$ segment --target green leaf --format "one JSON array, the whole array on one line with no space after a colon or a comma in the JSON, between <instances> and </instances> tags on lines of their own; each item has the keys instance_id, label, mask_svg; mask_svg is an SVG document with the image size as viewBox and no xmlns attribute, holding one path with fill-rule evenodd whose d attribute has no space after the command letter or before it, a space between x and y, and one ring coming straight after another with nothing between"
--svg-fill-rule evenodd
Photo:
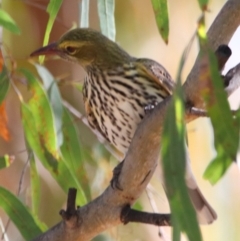
<instances>
[{"instance_id":1,"label":"green leaf","mask_svg":"<svg viewBox=\"0 0 240 241\"><path fill-rule=\"evenodd\" d=\"M35 216L38 216L39 214L40 196L41 190L40 185L40 181L39 176L36 165L35 158L33 153L30 153L30 159L29 157L30 163L30 170L31 188L31 195L32 207L32 211Z\"/></svg>"},{"instance_id":2,"label":"green leaf","mask_svg":"<svg viewBox=\"0 0 240 241\"><path fill-rule=\"evenodd\" d=\"M13 162L14 158L13 156L5 155L3 156L1 156L0 159L0 169L4 168L9 167L12 162Z\"/></svg>"},{"instance_id":3,"label":"green leaf","mask_svg":"<svg viewBox=\"0 0 240 241\"><path fill-rule=\"evenodd\" d=\"M8 92L10 84L10 82L7 69L4 65L0 74L0 87L1 85L0 92L0 105L2 102L5 98Z\"/></svg>"},{"instance_id":4,"label":"green leaf","mask_svg":"<svg viewBox=\"0 0 240 241\"><path fill-rule=\"evenodd\" d=\"M228 168L232 163L232 160L226 155L225 150L222 149L222 146L218 146L220 147L216 149L218 154L216 158L210 163L204 173L204 178L208 180L213 184L217 183L218 180L224 175Z\"/></svg>"},{"instance_id":5,"label":"green leaf","mask_svg":"<svg viewBox=\"0 0 240 241\"><path fill-rule=\"evenodd\" d=\"M207 99L207 108L214 130L214 143L217 153L217 157L211 162L215 162L214 167L215 165L216 171L215 175L208 176L208 180L212 183L216 183L223 175L231 164L231 160L235 160L237 154L239 141L239 121L238 123L233 119L226 93L224 90L223 82L218 71L216 59L214 53L211 51L209 51L210 68L212 84L213 84L213 92L210 97L215 99L215 103L212 105ZM212 169L210 162L210 166L207 168L206 172L208 172L208 168ZM207 173L203 176L206 177ZM221 169L221 172L218 170Z\"/></svg>"},{"instance_id":6,"label":"green leaf","mask_svg":"<svg viewBox=\"0 0 240 241\"><path fill-rule=\"evenodd\" d=\"M115 41L116 30L115 29L115 19L114 15L115 5L115 0L98 0L98 13L100 21L100 25L102 33L106 36L113 41Z\"/></svg>"},{"instance_id":7,"label":"green leaf","mask_svg":"<svg viewBox=\"0 0 240 241\"><path fill-rule=\"evenodd\" d=\"M89 27L89 0L82 0L81 5L79 2L80 10L81 14L80 25L81 28L85 28Z\"/></svg>"},{"instance_id":8,"label":"green leaf","mask_svg":"<svg viewBox=\"0 0 240 241\"><path fill-rule=\"evenodd\" d=\"M38 132L36 123L34 117L34 116L28 104L21 102L21 112L23 128L24 128L24 133L29 146L32 148L37 155L39 159L43 162L44 165L47 165L47 160L44 164L45 159L44 154L44 149L40 141L40 137ZM56 169L54 166L53 169Z\"/></svg>"},{"instance_id":9,"label":"green leaf","mask_svg":"<svg viewBox=\"0 0 240 241\"><path fill-rule=\"evenodd\" d=\"M21 70L26 77L28 81L28 85L32 95L27 104L33 116L34 121L36 126L36 130L40 138L41 145L45 147L51 154L57 157L58 156L57 139L57 133L54 122L54 115L50 105L48 97L39 81L36 77L32 75L32 73L25 69ZM32 130L27 130L30 131Z\"/></svg>"},{"instance_id":10,"label":"green leaf","mask_svg":"<svg viewBox=\"0 0 240 241\"><path fill-rule=\"evenodd\" d=\"M20 34L21 32L19 28L16 23L8 13L2 9L0 9L0 25L4 28L16 34Z\"/></svg>"},{"instance_id":11,"label":"green leaf","mask_svg":"<svg viewBox=\"0 0 240 241\"><path fill-rule=\"evenodd\" d=\"M65 111L63 116L63 109L61 96L56 83L53 77L49 71L45 67L36 64L35 66L39 74L43 81L46 90L47 90L49 98L54 115L55 127L57 131L58 141L58 147L61 146L61 150L63 157L62 161L67 165L69 170L71 174L76 180L79 186L78 195L81 204L85 203L86 199L90 200L90 190L84 165L82 156L81 149L76 128L74 122L66 111ZM63 141L63 131L64 133L64 144ZM65 122L63 127L63 121ZM61 119L64 117L64 120Z\"/></svg>"},{"instance_id":12,"label":"green leaf","mask_svg":"<svg viewBox=\"0 0 240 241\"><path fill-rule=\"evenodd\" d=\"M227 99L227 95L224 89L223 82L218 69L218 65L216 57L212 50L208 46L208 42L205 27L203 21L201 20L198 31L199 42L201 48L200 53L200 57L205 60L207 59L209 64L209 68L205 72L200 78L203 78L199 81L204 81L208 80L212 86L212 91L206 91L202 93L206 104L207 110L211 120L213 126L214 132L214 143L217 153L216 158L210 163L205 172L204 177L208 179L212 183L216 183L223 175L231 164L230 160L235 160L237 154L239 142L239 134L240 124L239 117L234 119L232 115L228 100ZM214 173L213 167L217 168L216 169L216 173Z\"/></svg>"},{"instance_id":13,"label":"green leaf","mask_svg":"<svg viewBox=\"0 0 240 241\"><path fill-rule=\"evenodd\" d=\"M57 136L57 148L58 148L62 145L63 141L62 124L63 109L61 95L59 91L58 87L54 78L51 74L44 66L37 64L35 64L36 70L37 68L38 73L42 80L45 88L47 92L51 107L53 111L54 119L54 125L56 130Z\"/></svg>"},{"instance_id":14,"label":"green leaf","mask_svg":"<svg viewBox=\"0 0 240 241\"><path fill-rule=\"evenodd\" d=\"M199 5L202 11L207 11L208 7L207 9L209 0L198 0Z\"/></svg>"},{"instance_id":15,"label":"green leaf","mask_svg":"<svg viewBox=\"0 0 240 241\"><path fill-rule=\"evenodd\" d=\"M152 0L152 4L155 16L156 21L157 23L158 29L162 37L166 44L167 43L168 43L169 28L169 24L168 11L167 0Z\"/></svg>"},{"instance_id":16,"label":"green leaf","mask_svg":"<svg viewBox=\"0 0 240 241\"><path fill-rule=\"evenodd\" d=\"M175 241L180 241L181 239L181 229L179 224L175 218L174 215L172 218L171 216L171 221L173 225L174 229L173 227L172 234L173 232L172 236L172 240Z\"/></svg>"},{"instance_id":17,"label":"green leaf","mask_svg":"<svg viewBox=\"0 0 240 241\"><path fill-rule=\"evenodd\" d=\"M2 187L0 187L0 207L5 211L21 233L25 240L30 240L41 234L44 230L39 224L37 220L34 219L34 218L28 210L20 201L18 201L20 200L7 190Z\"/></svg>"},{"instance_id":18,"label":"green leaf","mask_svg":"<svg viewBox=\"0 0 240 241\"><path fill-rule=\"evenodd\" d=\"M69 188L71 187L76 188L78 189L76 201L77 205L78 205L82 206L86 204L87 200L86 196L81 185L78 180L77 175L76 177L75 172L73 172L69 166L68 160L67 160L62 156L57 160L51 153L47 152L46 151L45 156L49 163L53 163L57 164L56 172L52 172L53 177L54 177L62 188L67 193Z\"/></svg>"},{"instance_id":19,"label":"green leaf","mask_svg":"<svg viewBox=\"0 0 240 241\"><path fill-rule=\"evenodd\" d=\"M87 173L85 169L84 162L84 158L83 151L81 147L76 126L75 125L74 121L71 116L66 109L65 109L63 117L63 127L64 141L62 146L61 147L61 151L64 158L66 160L69 167L74 174L77 178L89 202L90 199L91 201L91 196L89 184L89 181L87 177Z\"/></svg>"},{"instance_id":20,"label":"green leaf","mask_svg":"<svg viewBox=\"0 0 240 241\"><path fill-rule=\"evenodd\" d=\"M25 70L21 70L27 78L32 96L28 102L29 103L21 103L22 119L25 134L27 141L29 145L36 154L47 170L49 170L54 178L55 178L64 191L67 192L69 187L73 187L78 188L79 192L78 193L77 202L81 205L86 204L86 197L78 180L71 168L69 168L68 160L65 160L62 156L57 146L57 134L55 129L54 120L54 115L52 110L46 93L41 85L37 79L29 72ZM43 72L47 75L50 72Z\"/></svg>"},{"instance_id":21,"label":"green leaf","mask_svg":"<svg viewBox=\"0 0 240 241\"><path fill-rule=\"evenodd\" d=\"M164 123L162 145L162 158L165 182L166 182L166 189L170 204L173 223L173 235L174 241L180 241L180 230L186 233L189 241L202 241L201 234L198 224L195 210L194 209L189 196L185 181L186 162L185 141L185 133L184 110L183 95L181 85L181 74L185 59L185 56L188 49L186 49L181 61L177 80L177 84L170 104L167 111Z\"/></svg>"},{"instance_id":22,"label":"green leaf","mask_svg":"<svg viewBox=\"0 0 240 241\"><path fill-rule=\"evenodd\" d=\"M58 156L58 159L45 148L41 141L41 137L38 132L36 122L34 119L34 116L30 109L28 104L21 102L21 108L22 120L24 131L28 144L35 153L44 166L51 174L67 194L69 187L74 187L79 190L77 198L77 203L80 205L84 205L86 202L86 198L78 181L75 175L69 169L67 162L62 156Z\"/></svg>"},{"instance_id":23,"label":"green leaf","mask_svg":"<svg viewBox=\"0 0 240 241\"><path fill-rule=\"evenodd\" d=\"M48 3L47 11L49 14L49 18L46 29L43 44L43 46L47 45L47 44L49 41L50 32L51 32L53 25L58 13L63 1L64 0L50 0L49 5ZM44 56L41 56L39 57L40 63L43 63L44 59Z\"/></svg>"}]
</instances>

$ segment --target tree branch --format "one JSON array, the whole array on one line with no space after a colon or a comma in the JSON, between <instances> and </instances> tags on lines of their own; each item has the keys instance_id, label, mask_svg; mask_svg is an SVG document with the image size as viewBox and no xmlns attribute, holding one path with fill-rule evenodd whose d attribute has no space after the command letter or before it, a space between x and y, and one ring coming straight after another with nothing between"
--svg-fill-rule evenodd
<instances>
[{"instance_id":1,"label":"tree branch","mask_svg":"<svg viewBox=\"0 0 240 241\"><path fill-rule=\"evenodd\" d=\"M240 1L236 0L228 0L219 13L210 27L208 31L208 38L210 47L215 51L219 45L223 44L227 44L238 27L240 23ZM186 100L190 100L194 107L199 108L204 108L204 103L200 97L200 92L202 88L202 84L199 80L202 72L203 64L202 60L201 60L199 54L194 65L183 86ZM193 116L188 121L195 119Z\"/></svg>"},{"instance_id":2,"label":"tree branch","mask_svg":"<svg viewBox=\"0 0 240 241\"><path fill-rule=\"evenodd\" d=\"M145 189L153 174L156 167L159 156L162 128L164 119L171 97L169 97L158 105L150 114L146 116L139 126L135 134L125 159L119 179L119 183L123 190L114 190L109 186L99 197L76 211L75 225L68 225L67 220L62 221L42 235L34 240L37 241L45 241L49 240L54 241L86 241L91 239L98 234L109 228L117 225L121 223L121 216L123 208L127 205L132 205ZM229 41L240 22L240 0L229 0L225 5L210 28L208 34L211 46L215 49L218 46ZM203 87L199 84L199 80L201 72L201 62L198 57L196 62L183 87L186 99L193 103L195 107L202 108L203 104L202 98L198 98ZM186 118L188 122L194 118L191 113L186 113Z\"/></svg>"},{"instance_id":3,"label":"tree branch","mask_svg":"<svg viewBox=\"0 0 240 241\"><path fill-rule=\"evenodd\" d=\"M126 224L130 222L137 222L141 223L150 224L158 226L171 226L170 215L171 214L161 214L144 212L136 210L131 209L129 205L126 205L122 210L121 215L121 219L122 223Z\"/></svg>"}]
</instances>

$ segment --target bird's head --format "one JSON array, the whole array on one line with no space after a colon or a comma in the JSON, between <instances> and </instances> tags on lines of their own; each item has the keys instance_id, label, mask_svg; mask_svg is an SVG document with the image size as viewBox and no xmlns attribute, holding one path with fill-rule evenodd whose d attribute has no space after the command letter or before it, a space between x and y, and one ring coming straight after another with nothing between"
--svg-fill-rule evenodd
<instances>
[{"instance_id":1,"label":"bird's head","mask_svg":"<svg viewBox=\"0 0 240 241\"><path fill-rule=\"evenodd\" d=\"M117 65L125 63L132 58L114 42L109 39L100 33L94 30L86 28L76 28L78 29L71 30L65 34L56 42L52 43L33 52L30 56L49 55L57 55L65 59L75 62L79 63L82 67L87 68L92 66L96 66L106 68Z\"/></svg>"}]
</instances>

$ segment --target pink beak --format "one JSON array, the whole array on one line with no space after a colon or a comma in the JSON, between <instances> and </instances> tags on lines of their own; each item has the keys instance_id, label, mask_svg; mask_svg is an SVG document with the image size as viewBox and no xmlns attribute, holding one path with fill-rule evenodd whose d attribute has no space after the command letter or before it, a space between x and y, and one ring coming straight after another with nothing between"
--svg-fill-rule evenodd
<instances>
[{"instance_id":1,"label":"pink beak","mask_svg":"<svg viewBox=\"0 0 240 241\"><path fill-rule=\"evenodd\" d=\"M30 54L30 57L38 56L43 55L54 55L59 53L59 49L57 48L57 44L58 43L55 42L51 43L48 45L40 48Z\"/></svg>"}]
</instances>

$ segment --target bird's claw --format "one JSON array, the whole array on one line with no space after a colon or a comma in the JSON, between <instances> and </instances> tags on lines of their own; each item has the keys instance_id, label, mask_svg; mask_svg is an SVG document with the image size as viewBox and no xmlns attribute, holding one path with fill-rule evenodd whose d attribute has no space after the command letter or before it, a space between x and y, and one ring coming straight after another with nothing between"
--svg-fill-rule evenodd
<instances>
[{"instance_id":1,"label":"bird's claw","mask_svg":"<svg viewBox=\"0 0 240 241\"><path fill-rule=\"evenodd\" d=\"M127 204L127 205L123 207L121 211L120 218L121 221L124 225L128 223L129 221L128 216L131 210L131 208L129 204Z\"/></svg>"},{"instance_id":2,"label":"bird's claw","mask_svg":"<svg viewBox=\"0 0 240 241\"><path fill-rule=\"evenodd\" d=\"M113 176L110 182L111 186L113 189L117 189L121 191L123 190L120 184L119 183L119 176L121 172L124 161L124 160L118 164L114 169L113 172Z\"/></svg>"},{"instance_id":3,"label":"bird's claw","mask_svg":"<svg viewBox=\"0 0 240 241\"><path fill-rule=\"evenodd\" d=\"M145 114L151 113L151 112L158 104L158 102L156 101L152 101L152 102L145 106L144 108Z\"/></svg>"}]
</instances>

